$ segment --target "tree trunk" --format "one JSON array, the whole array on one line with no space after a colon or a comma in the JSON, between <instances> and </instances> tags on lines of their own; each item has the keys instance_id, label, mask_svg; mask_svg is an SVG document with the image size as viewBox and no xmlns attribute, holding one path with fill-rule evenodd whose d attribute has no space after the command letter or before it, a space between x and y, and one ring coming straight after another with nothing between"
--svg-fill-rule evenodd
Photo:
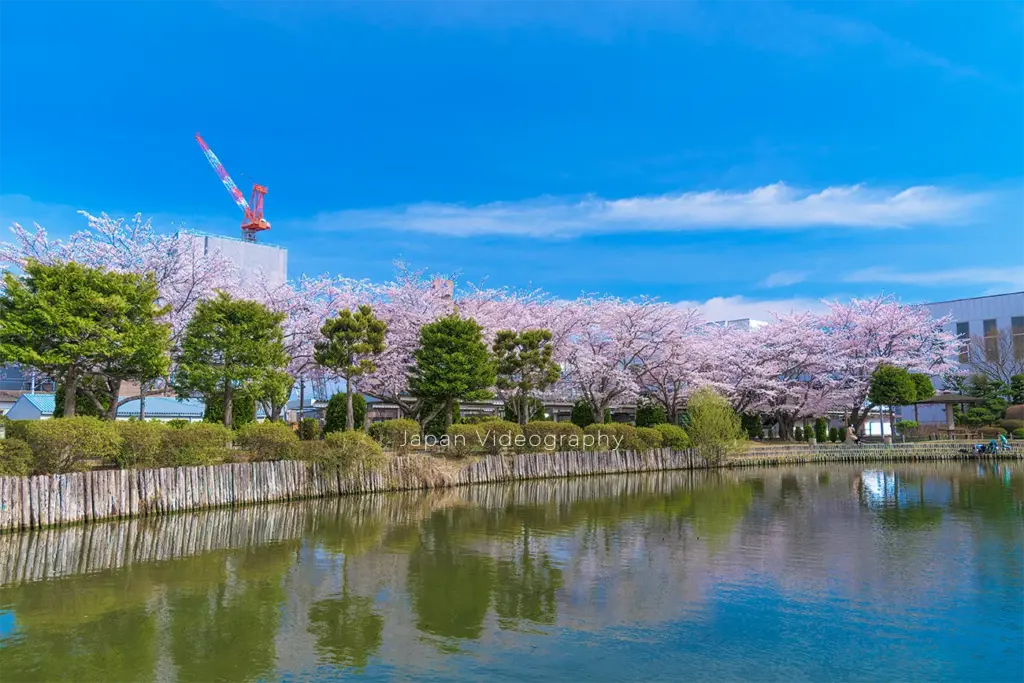
<instances>
[{"instance_id":1,"label":"tree trunk","mask_svg":"<svg viewBox=\"0 0 1024 683\"><path fill-rule=\"evenodd\" d=\"M226 382L224 394L223 417L223 422L224 426L230 429L233 423L233 413L232 398L233 388L229 382Z\"/></svg>"},{"instance_id":2,"label":"tree trunk","mask_svg":"<svg viewBox=\"0 0 1024 683\"><path fill-rule=\"evenodd\" d=\"M525 427L528 421L529 400L529 396L525 394L521 394L520 400L519 423L521 427Z\"/></svg>"},{"instance_id":3,"label":"tree trunk","mask_svg":"<svg viewBox=\"0 0 1024 683\"><path fill-rule=\"evenodd\" d=\"M350 377L346 377L346 430L350 431L354 430L354 415L353 402L352 385Z\"/></svg>"},{"instance_id":4,"label":"tree trunk","mask_svg":"<svg viewBox=\"0 0 1024 683\"><path fill-rule=\"evenodd\" d=\"M122 380L118 379L113 379L111 380L107 380L110 394L110 401L105 417L111 421L115 421L117 417L117 413L119 402L120 391Z\"/></svg>"},{"instance_id":5,"label":"tree trunk","mask_svg":"<svg viewBox=\"0 0 1024 683\"><path fill-rule=\"evenodd\" d=\"M76 368L70 368L65 375L64 384L64 396L63 417L75 417L77 391L79 380L78 374Z\"/></svg>"},{"instance_id":6,"label":"tree trunk","mask_svg":"<svg viewBox=\"0 0 1024 683\"><path fill-rule=\"evenodd\" d=\"M453 420L453 404L454 402L452 398L447 398L445 404L445 423L446 429L452 426Z\"/></svg>"},{"instance_id":7,"label":"tree trunk","mask_svg":"<svg viewBox=\"0 0 1024 683\"><path fill-rule=\"evenodd\" d=\"M591 403L592 413L592 417L595 423L599 424L603 424L604 420L604 409L595 403Z\"/></svg>"},{"instance_id":8,"label":"tree trunk","mask_svg":"<svg viewBox=\"0 0 1024 683\"><path fill-rule=\"evenodd\" d=\"M145 383L140 383L140 391L139 400L140 404L139 411L139 420L144 422L145 418L145 410L146 390Z\"/></svg>"},{"instance_id":9,"label":"tree trunk","mask_svg":"<svg viewBox=\"0 0 1024 683\"><path fill-rule=\"evenodd\" d=\"M299 379L300 384L299 399L299 408L297 412L296 422L301 425L301 422L303 418L304 404L304 378Z\"/></svg>"}]
</instances>

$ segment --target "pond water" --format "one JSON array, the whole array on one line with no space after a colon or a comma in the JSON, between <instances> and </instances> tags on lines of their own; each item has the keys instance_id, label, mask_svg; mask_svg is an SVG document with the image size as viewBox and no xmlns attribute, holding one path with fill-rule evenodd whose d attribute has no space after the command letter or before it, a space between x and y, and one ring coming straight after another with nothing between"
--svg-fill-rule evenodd
<instances>
[{"instance_id":1,"label":"pond water","mask_svg":"<svg viewBox=\"0 0 1024 683\"><path fill-rule=\"evenodd\" d=\"M2 536L0 547L0 680L169 681L341 680L359 676L376 680L752 680L989 681L1021 679L1024 630L1024 467L1011 465L824 466L596 477L303 502Z\"/></svg>"}]
</instances>

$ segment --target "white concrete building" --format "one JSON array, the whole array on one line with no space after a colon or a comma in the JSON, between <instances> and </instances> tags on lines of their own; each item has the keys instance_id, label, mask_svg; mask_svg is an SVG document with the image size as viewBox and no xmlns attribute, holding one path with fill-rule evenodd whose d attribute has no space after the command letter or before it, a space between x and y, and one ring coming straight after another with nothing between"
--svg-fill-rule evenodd
<instances>
[{"instance_id":1,"label":"white concrete building","mask_svg":"<svg viewBox=\"0 0 1024 683\"><path fill-rule=\"evenodd\" d=\"M205 254L219 251L226 258L233 262L243 277L252 276L262 271L272 285L283 285L287 279L287 249L269 244L246 242L240 239L197 232L182 232L180 236L192 239L197 247Z\"/></svg>"},{"instance_id":2,"label":"white concrete building","mask_svg":"<svg viewBox=\"0 0 1024 683\"><path fill-rule=\"evenodd\" d=\"M1024 291L1012 293L960 299L921 304L929 309L936 319L952 316L945 329L965 340L980 337L986 350L996 343L1000 334L1008 333L1012 336L1013 352L1024 358ZM947 420L946 410L951 406L941 405L918 406L918 421L923 425L945 425ZM901 411L903 419L914 419L914 407L906 407ZM959 359L962 366L966 368L969 360L969 352L965 348Z\"/></svg>"}]
</instances>

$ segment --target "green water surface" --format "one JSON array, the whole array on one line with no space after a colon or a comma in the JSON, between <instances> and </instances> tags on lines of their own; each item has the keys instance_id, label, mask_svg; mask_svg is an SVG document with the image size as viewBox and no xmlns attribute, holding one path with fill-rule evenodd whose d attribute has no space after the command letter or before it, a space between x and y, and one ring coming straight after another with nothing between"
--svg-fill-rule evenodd
<instances>
[{"instance_id":1,"label":"green water surface","mask_svg":"<svg viewBox=\"0 0 1024 683\"><path fill-rule=\"evenodd\" d=\"M1024 467L1008 465L826 466L595 477L302 502L0 536L0 681L303 681L363 678L378 680L630 681L831 681L999 681L1024 679L1024 562Z\"/></svg>"}]
</instances>

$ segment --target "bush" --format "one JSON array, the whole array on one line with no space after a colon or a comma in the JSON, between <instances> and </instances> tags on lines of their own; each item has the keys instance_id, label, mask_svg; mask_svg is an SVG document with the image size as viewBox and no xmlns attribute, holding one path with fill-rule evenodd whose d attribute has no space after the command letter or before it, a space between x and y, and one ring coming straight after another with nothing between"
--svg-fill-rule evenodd
<instances>
[{"instance_id":1,"label":"bush","mask_svg":"<svg viewBox=\"0 0 1024 683\"><path fill-rule=\"evenodd\" d=\"M302 418L300 421L298 435L301 440L308 441L319 439L320 433L320 422L315 418Z\"/></svg>"},{"instance_id":2,"label":"bush","mask_svg":"<svg viewBox=\"0 0 1024 683\"><path fill-rule=\"evenodd\" d=\"M0 476L27 476L33 473L33 456L31 448L28 443L14 436L0 440Z\"/></svg>"},{"instance_id":3,"label":"bush","mask_svg":"<svg viewBox=\"0 0 1024 683\"><path fill-rule=\"evenodd\" d=\"M639 428L644 427L652 427L658 424L667 423L667 415L664 407L652 399L648 398L643 398L638 401L636 408L635 426Z\"/></svg>"},{"instance_id":4,"label":"bush","mask_svg":"<svg viewBox=\"0 0 1024 683\"><path fill-rule=\"evenodd\" d=\"M6 438L16 438L25 441L26 439L28 427L35 421L27 420L10 420L5 418L6 420Z\"/></svg>"},{"instance_id":5,"label":"bush","mask_svg":"<svg viewBox=\"0 0 1024 683\"><path fill-rule=\"evenodd\" d=\"M522 430L526 444L524 448L524 452L555 451L568 451L579 450L582 445L583 429L571 422L535 421L527 424Z\"/></svg>"},{"instance_id":6,"label":"bush","mask_svg":"<svg viewBox=\"0 0 1024 683\"><path fill-rule=\"evenodd\" d=\"M816 434L811 426L805 426L804 435L804 440L808 442L816 438Z\"/></svg>"},{"instance_id":7,"label":"bush","mask_svg":"<svg viewBox=\"0 0 1024 683\"><path fill-rule=\"evenodd\" d=\"M1013 433L1013 437L1016 439L1024 439L1024 428L1020 428L1022 429L1016 429Z\"/></svg>"},{"instance_id":8,"label":"bush","mask_svg":"<svg viewBox=\"0 0 1024 683\"><path fill-rule=\"evenodd\" d=\"M804 440L803 428L800 426L796 426L794 430L794 440L799 442Z\"/></svg>"},{"instance_id":9,"label":"bush","mask_svg":"<svg viewBox=\"0 0 1024 683\"><path fill-rule=\"evenodd\" d=\"M480 424L452 424L445 433L448 438L448 452L458 457L464 457L484 449L481 443L485 429Z\"/></svg>"},{"instance_id":10,"label":"bush","mask_svg":"<svg viewBox=\"0 0 1024 683\"><path fill-rule=\"evenodd\" d=\"M168 429L164 434L163 444L156 464L160 467L191 466L216 464L233 458L233 452L229 447L233 433L220 423L190 423L176 429Z\"/></svg>"},{"instance_id":11,"label":"bush","mask_svg":"<svg viewBox=\"0 0 1024 683\"><path fill-rule=\"evenodd\" d=\"M411 448L410 443L419 436L419 425L416 421L409 419L393 419L370 424L369 435L384 447L401 455L407 454Z\"/></svg>"},{"instance_id":12,"label":"bush","mask_svg":"<svg viewBox=\"0 0 1024 683\"><path fill-rule=\"evenodd\" d=\"M336 431L327 435L324 442L327 448L318 452L321 462L337 466L346 469L361 465L370 469L376 469L382 466L387 461L379 444L366 434L360 431Z\"/></svg>"},{"instance_id":13,"label":"bush","mask_svg":"<svg viewBox=\"0 0 1024 683\"><path fill-rule=\"evenodd\" d=\"M820 417L815 420L814 429L815 437L818 443L825 443L828 438L828 421L825 417Z\"/></svg>"},{"instance_id":14,"label":"bush","mask_svg":"<svg viewBox=\"0 0 1024 683\"><path fill-rule=\"evenodd\" d=\"M473 425L461 424L450 427L446 433L449 438L449 450L456 455L463 455L481 449L492 455L499 455L504 448L513 449L517 447L517 442L524 443L522 438L523 432L517 423L500 420L494 420Z\"/></svg>"},{"instance_id":15,"label":"bush","mask_svg":"<svg viewBox=\"0 0 1024 683\"><path fill-rule=\"evenodd\" d=\"M274 422L268 421L261 423L251 423L244 426L236 432L234 442L237 447L251 454L253 459L259 461L286 460L296 458L298 445L298 438L289 426L281 422Z\"/></svg>"},{"instance_id":16,"label":"bush","mask_svg":"<svg viewBox=\"0 0 1024 683\"><path fill-rule=\"evenodd\" d=\"M1000 435L1005 435L1006 431L1002 427L990 426L980 427L979 432L983 437L997 437Z\"/></svg>"},{"instance_id":17,"label":"bush","mask_svg":"<svg viewBox=\"0 0 1024 683\"><path fill-rule=\"evenodd\" d=\"M662 436L664 446L670 448L678 450L686 449L690 447L690 441L689 436L683 428L675 425L667 424L660 424L653 426Z\"/></svg>"},{"instance_id":18,"label":"bush","mask_svg":"<svg viewBox=\"0 0 1024 683\"><path fill-rule=\"evenodd\" d=\"M122 441L115 460L120 469L138 469L152 467L158 460L163 444L165 432L170 428L166 425L158 422L128 421L120 421L115 424Z\"/></svg>"},{"instance_id":19,"label":"bush","mask_svg":"<svg viewBox=\"0 0 1024 683\"><path fill-rule=\"evenodd\" d=\"M590 403L585 399L577 399L574 403L571 413L570 421L580 427L585 428L590 425L595 423L593 419L593 412ZM603 422L607 424L612 422L611 411L606 408L603 415Z\"/></svg>"},{"instance_id":20,"label":"bush","mask_svg":"<svg viewBox=\"0 0 1024 683\"><path fill-rule=\"evenodd\" d=\"M906 435L911 435L920 426L918 422L913 420L899 420L894 425L899 434Z\"/></svg>"},{"instance_id":21,"label":"bush","mask_svg":"<svg viewBox=\"0 0 1024 683\"><path fill-rule=\"evenodd\" d=\"M1024 420L1006 419L1000 421L999 426L1003 428L1008 433L1013 433L1020 429L1024 429Z\"/></svg>"},{"instance_id":22,"label":"bush","mask_svg":"<svg viewBox=\"0 0 1024 683\"><path fill-rule=\"evenodd\" d=\"M324 433L331 433L345 430L347 419L347 404L346 393L340 392L331 396L325 411ZM365 398L361 393L353 392L353 405L354 429L361 429L364 423L367 407Z\"/></svg>"},{"instance_id":23,"label":"bush","mask_svg":"<svg viewBox=\"0 0 1024 683\"><path fill-rule=\"evenodd\" d=\"M829 442L836 443L840 441L840 430L836 427L831 427L829 430Z\"/></svg>"},{"instance_id":24,"label":"bush","mask_svg":"<svg viewBox=\"0 0 1024 683\"><path fill-rule=\"evenodd\" d=\"M745 413L740 416L742 429L750 439L760 438L763 433L763 424L760 414L756 413Z\"/></svg>"},{"instance_id":25,"label":"bush","mask_svg":"<svg viewBox=\"0 0 1024 683\"><path fill-rule=\"evenodd\" d=\"M585 446L586 450L600 451L607 450L643 450L643 445L637 433L637 429L631 425L622 423L611 423L609 424L593 424L584 429L584 437L590 437Z\"/></svg>"},{"instance_id":26,"label":"bush","mask_svg":"<svg viewBox=\"0 0 1024 683\"><path fill-rule=\"evenodd\" d=\"M1008 407L1005 412L1005 418L1024 421L1024 405L1016 404Z\"/></svg>"},{"instance_id":27,"label":"bush","mask_svg":"<svg viewBox=\"0 0 1024 683\"><path fill-rule=\"evenodd\" d=\"M690 398L688 408L691 417L688 432L693 444L709 462L716 462L737 447L742 435L739 418L727 400L710 388L705 387L698 390Z\"/></svg>"},{"instance_id":28,"label":"bush","mask_svg":"<svg viewBox=\"0 0 1024 683\"><path fill-rule=\"evenodd\" d=\"M68 418L32 421L25 428L25 440L32 450L34 457L34 472L42 474L62 473L89 469L85 461L90 459L113 460L120 450L121 440L114 423L93 417L76 416Z\"/></svg>"},{"instance_id":29,"label":"bush","mask_svg":"<svg viewBox=\"0 0 1024 683\"><path fill-rule=\"evenodd\" d=\"M165 425L171 428L178 429L187 426L191 421L184 419L173 419L166 422Z\"/></svg>"},{"instance_id":30,"label":"bush","mask_svg":"<svg viewBox=\"0 0 1024 683\"><path fill-rule=\"evenodd\" d=\"M640 450L649 450L662 448L663 443L663 437L660 431L651 427L636 427L636 434L639 441Z\"/></svg>"}]
</instances>

